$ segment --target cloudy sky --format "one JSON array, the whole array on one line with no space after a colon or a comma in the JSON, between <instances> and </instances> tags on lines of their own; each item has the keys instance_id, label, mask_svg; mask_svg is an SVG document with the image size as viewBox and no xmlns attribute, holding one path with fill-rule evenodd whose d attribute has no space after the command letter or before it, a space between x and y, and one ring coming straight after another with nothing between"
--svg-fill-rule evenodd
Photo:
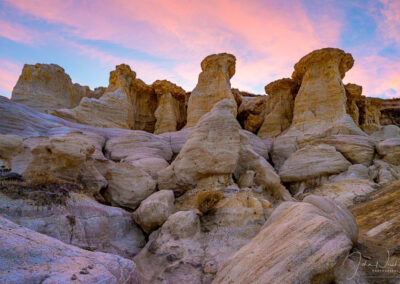
<instances>
[{"instance_id":1,"label":"cloudy sky","mask_svg":"<svg viewBox=\"0 0 400 284\"><path fill-rule=\"evenodd\" d=\"M313 1L309 0L298 1L218 0L213 1L201 0L109 0L0 0L0 94L10 96L24 63L56 63L63 67L75 82L92 87L107 86L109 73L117 64L126 63L148 84L158 79L167 79L190 91L195 87L202 59L209 54L223 52L233 53L237 58L236 74L232 80L232 86L258 94L263 94L265 85L274 80L291 75L293 66L302 56L315 49L331 46L340 48L353 54L355 65L347 74L344 81L360 84L364 87L363 95L385 97L400 97L400 0L360 0L356 1L340 0Z\"/></svg>"}]
</instances>

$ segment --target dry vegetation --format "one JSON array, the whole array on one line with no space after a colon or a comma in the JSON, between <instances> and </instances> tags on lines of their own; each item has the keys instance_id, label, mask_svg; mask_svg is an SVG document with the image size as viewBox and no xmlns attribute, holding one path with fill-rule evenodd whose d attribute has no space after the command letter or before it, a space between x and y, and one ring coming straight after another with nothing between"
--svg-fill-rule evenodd
<instances>
[{"instance_id":1,"label":"dry vegetation","mask_svg":"<svg viewBox=\"0 0 400 284\"><path fill-rule=\"evenodd\" d=\"M215 207L216 204L223 198L223 194L219 191L217 191L214 189L210 190L203 190L199 191L196 195L196 208L203 213L207 213L208 212Z\"/></svg>"},{"instance_id":2,"label":"dry vegetation","mask_svg":"<svg viewBox=\"0 0 400 284\"><path fill-rule=\"evenodd\" d=\"M37 172L25 181L12 180L0 181L0 192L13 199L26 199L31 200L38 206L42 206L54 204L65 205L70 192L80 192L84 190L83 186L75 182L59 178L49 173L43 172Z\"/></svg>"}]
</instances>

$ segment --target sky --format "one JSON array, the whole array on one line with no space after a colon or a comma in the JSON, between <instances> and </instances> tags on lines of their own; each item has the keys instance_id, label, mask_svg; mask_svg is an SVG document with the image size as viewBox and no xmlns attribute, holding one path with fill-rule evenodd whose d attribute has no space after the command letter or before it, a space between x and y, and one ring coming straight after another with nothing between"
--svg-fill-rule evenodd
<instances>
[{"instance_id":1,"label":"sky","mask_svg":"<svg viewBox=\"0 0 400 284\"><path fill-rule=\"evenodd\" d=\"M294 64L302 57L313 50L325 47L337 47L351 53L355 60L355 65L346 75L343 81L363 85L363 95L387 98L400 97L400 0L314 0L263 1L259 0L108 0L0 0L0 95L10 96L24 64L53 63L62 66L74 82L94 88L108 85L109 72L121 63L129 64L139 78L150 84L158 79L167 79L181 86L187 91L191 91L196 85L202 59L210 54L224 52L232 53L237 57L236 72L231 81L232 87L258 94L264 94L264 86L277 79L291 76Z\"/></svg>"}]
</instances>

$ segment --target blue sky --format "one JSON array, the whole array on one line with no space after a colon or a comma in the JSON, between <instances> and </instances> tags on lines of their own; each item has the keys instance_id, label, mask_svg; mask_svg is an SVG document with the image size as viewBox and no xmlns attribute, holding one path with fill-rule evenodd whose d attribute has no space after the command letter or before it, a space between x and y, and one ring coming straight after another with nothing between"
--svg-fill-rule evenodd
<instances>
[{"instance_id":1,"label":"blue sky","mask_svg":"<svg viewBox=\"0 0 400 284\"><path fill-rule=\"evenodd\" d=\"M139 77L149 84L158 79L166 79L178 84L188 91L192 90L196 84L201 60L209 54L227 51L237 56L236 74L232 79L232 86L258 94L263 94L265 85L274 80L291 76L293 66L301 57L315 49L329 46L341 48L353 55L355 64L343 81L363 85L363 95L385 97L400 97L400 1L387 0L373 1L233 1L226 0L206 1L164 1L156 0L140 1L118 0L113 1L9 0L0 0L0 94L10 96L24 64L55 63L63 67L75 82L93 87L107 86L109 73L118 64L127 62Z\"/></svg>"}]
</instances>

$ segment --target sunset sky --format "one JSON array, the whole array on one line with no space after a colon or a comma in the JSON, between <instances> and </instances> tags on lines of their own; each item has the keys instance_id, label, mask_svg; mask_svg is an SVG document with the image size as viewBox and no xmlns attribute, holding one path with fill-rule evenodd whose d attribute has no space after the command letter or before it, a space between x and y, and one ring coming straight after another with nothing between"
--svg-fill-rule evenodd
<instances>
[{"instance_id":1,"label":"sunset sky","mask_svg":"<svg viewBox=\"0 0 400 284\"><path fill-rule=\"evenodd\" d=\"M265 84L283 77L290 77L295 63L303 56L312 50L328 46L341 48L355 57L355 65L347 74L344 81L363 85L363 95L385 97L400 97L400 0L352 1L345 0L307 1L260 1L254 0L230 1L226 0L210 1L140 0L109 0L0 0L0 94L10 96L24 63L55 63L63 67L75 82L93 87L107 86L109 73L117 64L126 63L148 84L158 79L167 79L190 91L195 87L200 69L200 62L207 54L226 52L234 54L237 59L236 73L232 80L232 87L263 95Z\"/></svg>"}]
</instances>

